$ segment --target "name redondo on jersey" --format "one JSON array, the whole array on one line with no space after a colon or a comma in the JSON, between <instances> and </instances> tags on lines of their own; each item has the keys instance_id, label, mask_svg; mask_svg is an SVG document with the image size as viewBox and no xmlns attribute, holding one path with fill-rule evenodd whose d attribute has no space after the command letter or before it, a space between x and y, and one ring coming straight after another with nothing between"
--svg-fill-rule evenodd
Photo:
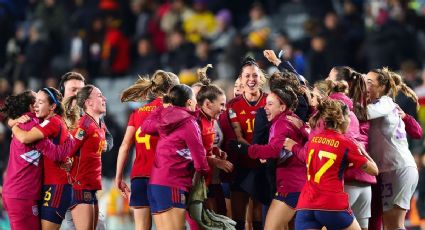
<instances>
[{"instance_id":1,"label":"name redondo on jersey","mask_svg":"<svg viewBox=\"0 0 425 230\"><path fill-rule=\"evenodd\" d=\"M339 141L333 139L329 139L324 137L313 137L312 140L313 143L315 143L329 145L329 146L337 148L339 145Z\"/></svg>"}]
</instances>

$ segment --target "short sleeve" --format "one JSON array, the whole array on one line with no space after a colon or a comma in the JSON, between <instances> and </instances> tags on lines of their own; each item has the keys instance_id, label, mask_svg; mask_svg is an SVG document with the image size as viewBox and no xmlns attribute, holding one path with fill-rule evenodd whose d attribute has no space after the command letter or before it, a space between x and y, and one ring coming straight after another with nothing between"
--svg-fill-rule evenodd
<instances>
[{"instance_id":1,"label":"short sleeve","mask_svg":"<svg viewBox=\"0 0 425 230\"><path fill-rule=\"evenodd\" d=\"M135 113L138 111L136 110L132 112L129 118L127 126L131 126L135 127L135 120L134 122Z\"/></svg>"},{"instance_id":2,"label":"short sleeve","mask_svg":"<svg viewBox=\"0 0 425 230\"><path fill-rule=\"evenodd\" d=\"M36 128L42 132L45 138L51 138L55 136L58 133L61 126L60 120L58 118L54 117L50 118L52 119L46 120L34 127Z\"/></svg>"},{"instance_id":3,"label":"short sleeve","mask_svg":"<svg viewBox=\"0 0 425 230\"><path fill-rule=\"evenodd\" d=\"M229 108L228 111L229 118L231 121L232 122L238 122L238 118L236 113L234 109L233 108Z\"/></svg>"},{"instance_id":4,"label":"short sleeve","mask_svg":"<svg viewBox=\"0 0 425 230\"><path fill-rule=\"evenodd\" d=\"M352 163L355 168L358 168L365 164L367 162L367 158L361 154L360 149L353 143L349 143L348 145L347 143L348 156L347 154L348 160L351 164Z\"/></svg>"}]
</instances>

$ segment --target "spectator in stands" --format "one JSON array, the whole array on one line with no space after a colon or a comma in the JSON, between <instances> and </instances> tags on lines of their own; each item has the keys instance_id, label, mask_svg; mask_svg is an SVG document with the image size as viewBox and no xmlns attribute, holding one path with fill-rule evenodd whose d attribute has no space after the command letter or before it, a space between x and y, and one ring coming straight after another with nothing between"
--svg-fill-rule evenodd
<instances>
[{"instance_id":1,"label":"spectator in stands","mask_svg":"<svg viewBox=\"0 0 425 230\"><path fill-rule=\"evenodd\" d=\"M250 20L248 24L242 29L242 34L246 36L253 32L264 29L265 28L269 28L271 25L270 21L266 14L265 15L264 9L261 3L257 2L252 5L249 15L250 16Z\"/></svg>"},{"instance_id":2,"label":"spectator in stands","mask_svg":"<svg viewBox=\"0 0 425 230\"><path fill-rule=\"evenodd\" d=\"M143 74L141 75L149 74L153 73L159 66L159 60L158 56L153 49L150 38L146 36L138 39L136 46L137 54L133 61L131 73L134 74Z\"/></svg>"},{"instance_id":3,"label":"spectator in stands","mask_svg":"<svg viewBox=\"0 0 425 230\"><path fill-rule=\"evenodd\" d=\"M326 48L329 55L330 60L329 61L335 66L345 65L347 61L347 56L349 56L347 51L351 47L347 47L346 38L345 28L341 25L337 16L335 12L331 11L325 15L324 22L325 29L324 32L324 37L327 42Z\"/></svg>"},{"instance_id":4,"label":"spectator in stands","mask_svg":"<svg viewBox=\"0 0 425 230\"><path fill-rule=\"evenodd\" d=\"M176 29L182 26L183 21L193 14L193 10L189 7L186 5L185 0L173 0L171 4L171 8L165 13L161 20L161 29L168 34L172 32Z\"/></svg>"},{"instance_id":5,"label":"spectator in stands","mask_svg":"<svg viewBox=\"0 0 425 230\"><path fill-rule=\"evenodd\" d=\"M135 40L138 38L142 36L146 36L148 33L148 22L151 17L151 14L147 8L147 3L144 3L144 1L138 0L132 0L130 4L132 15L133 13L134 19L134 30L133 39Z\"/></svg>"},{"instance_id":6,"label":"spectator in stands","mask_svg":"<svg viewBox=\"0 0 425 230\"><path fill-rule=\"evenodd\" d=\"M39 19L45 26L50 42L51 46L49 47L50 55L56 55L61 53L66 32L67 26L66 27L67 21L67 13L64 9L61 3L56 0L44 0L39 2L35 11L35 18Z\"/></svg>"},{"instance_id":7,"label":"spectator in stands","mask_svg":"<svg viewBox=\"0 0 425 230\"><path fill-rule=\"evenodd\" d=\"M198 43L196 44L195 57L195 63L194 61L195 66L200 67L207 66L205 65L212 64L214 67L215 65L215 58L210 50L210 45L208 40L203 39Z\"/></svg>"},{"instance_id":8,"label":"spectator in stands","mask_svg":"<svg viewBox=\"0 0 425 230\"><path fill-rule=\"evenodd\" d=\"M30 27L29 36L29 43L25 51L24 59L24 63L22 73L23 74L21 79L27 82L31 78L41 78L43 77L47 67L48 53L46 40L47 38L45 32L43 23L40 21L34 21Z\"/></svg>"},{"instance_id":9,"label":"spectator in stands","mask_svg":"<svg viewBox=\"0 0 425 230\"><path fill-rule=\"evenodd\" d=\"M87 69L90 76L95 77L99 75L100 67L101 63L102 45L104 39L105 33L104 22L101 16L95 13L95 14L87 30L87 35L84 41L88 44L85 47L85 54Z\"/></svg>"},{"instance_id":10,"label":"spectator in stands","mask_svg":"<svg viewBox=\"0 0 425 230\"><path fill-rule=\"evenodd\" d=\"M222 9L216 14L217 28L216 32L212 35L211 40L212 41L211 46L212 50L216 51L223 51L231 42L233 38L236 34L236 30L235 29L232 25L232 16L231 12L227 9Z\"/></svg>"},{"instance_id":11,"label":"spectator in stands","mask_svg":"<svg viewBox=\"0 0 425 230\"><path fill-rule=\"evenodd\" d=\"M0 76L0 105L1 107L4 103L6 98L10 93L11 91L9 82L4 78L1 78ZM2 119L2 117L0 117L0 122Z\"/></svg>"},{"instance_id":12,"label":"spectator in stands","mask_svg":"<svg viewBox=\"0 0 425 230\"><path fill-rule=\"evenodd\" d=\"M171 72L178 74L182 69L189 68L193 66L193 57L194 49L193 44L186 42L184 36L183 31L175 30L169 34L167 40L168 52L164 54L161 61L163 68Z\"/></svg>"},{"instance_id":13,"label":"spectator in stands","mask_svg":"<svg viewBox=\"0 0 425 230\"><path fill-rule=\"evenodd\" d=\"M217 23L213 13L207 9L207 0L195 0L193 4L194 13L188 17L183 21L183 29L185 32L187 40L192 43L196 43L200 42L202 37L210 37L216 31L217 27Z\"/></svg>"},{"instance_id":14,"label":"spectator in stands","mask_svg":"<svg viewBox=\"0 0 425 230\"><path fill-rule=\"evenodd\" d=\"M106 28L105 37L102 48L102 67L104 74L111 75L122 75L126 74L130 66L129 39L120 31L119 26L121 24L121 20L111 15L106 18Z\"/></svg>"},{"instance_id":15,"label":"spectator in stands","mask_svg":"<svg viewBox=\"0 0 425 230\"><path fill-rule=\"evenodd\" d=\"M314 36L311 40L311 50L309 54L308 55L308 65L307 74L310 78L310 82L313 83L317 81L326 77L331 66L329 65L327 52L326 49L327 42L323 36L317 35L319 36Z\"/></svg>"}]
</instances>

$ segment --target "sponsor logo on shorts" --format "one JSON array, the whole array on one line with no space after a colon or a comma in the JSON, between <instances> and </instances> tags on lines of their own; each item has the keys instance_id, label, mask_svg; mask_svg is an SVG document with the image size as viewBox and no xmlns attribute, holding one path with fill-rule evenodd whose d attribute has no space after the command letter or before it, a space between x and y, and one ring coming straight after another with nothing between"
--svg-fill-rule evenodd
<instances>
[{"instance_id":1,"label":"sponsor logo on shorts","mask_svg":"<svg viewBox=\"0 0 425 230\"><path fill-rule=\"evenodd\" d=\"M93 197L92 198L92 193L90 192L84 192L83 197L83 198L85 202L89 202L92 201Z\"/></svg>"}]
</instances>

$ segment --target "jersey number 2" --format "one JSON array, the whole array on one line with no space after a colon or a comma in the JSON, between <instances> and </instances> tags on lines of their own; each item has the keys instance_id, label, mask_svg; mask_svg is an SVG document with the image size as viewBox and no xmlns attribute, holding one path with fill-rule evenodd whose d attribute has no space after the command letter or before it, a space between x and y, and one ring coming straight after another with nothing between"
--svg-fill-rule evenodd
<instances>
[{"instance_id":1,"label":"jersey number 2","mask_svg":"<svg viewBox=\"0 0 425 230\"><path fill-rule=\"evenodd\" d=\"M318 154L318 156L320 160L324 157L328 159L325 164L323 164L321 168L315 173L314 178L314 182L319 183L320 183L320 180L324 173L334 164L337 157L337 155L333 153L321 150L320 150ZM313 153L314 153L314 149L311 149L308 156L307 173L307 178L309 181L311 176L309 173L309 169Z\"/></svg>"}]
</instances>

